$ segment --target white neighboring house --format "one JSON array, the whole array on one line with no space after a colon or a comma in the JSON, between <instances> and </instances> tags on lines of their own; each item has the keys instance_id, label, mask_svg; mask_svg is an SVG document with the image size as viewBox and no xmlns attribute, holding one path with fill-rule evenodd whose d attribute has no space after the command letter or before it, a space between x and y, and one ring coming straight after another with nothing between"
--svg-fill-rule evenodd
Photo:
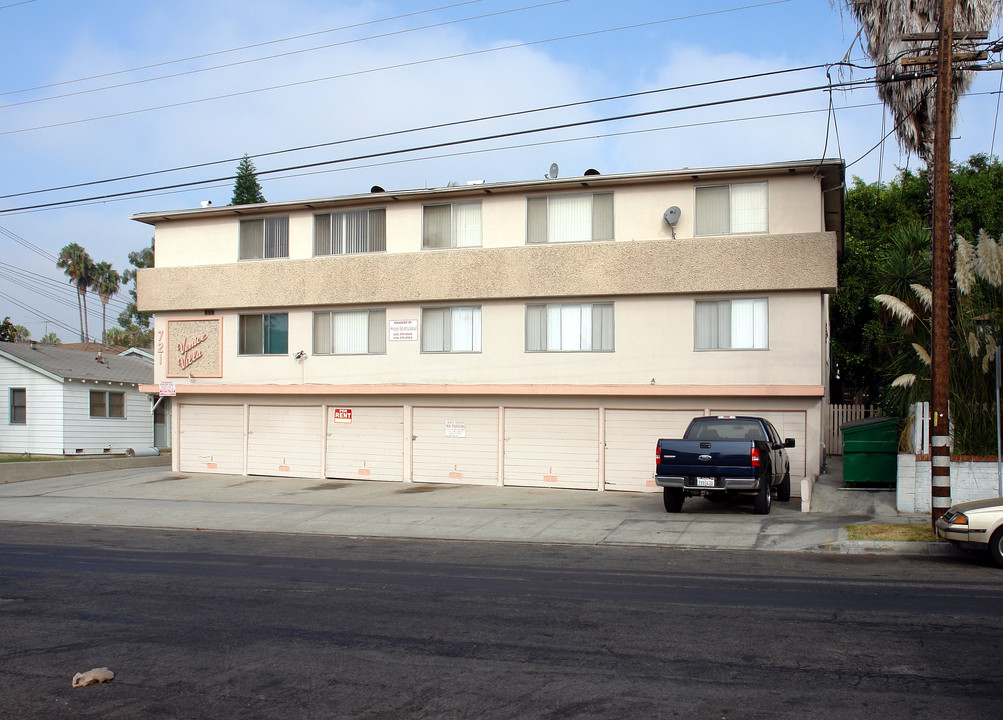
<instances>
[{"instance_id":1,"label":"white neighboring house","mask_svg":"<svg viewBox=\"0 0 1003 720\"><path fill-rule=\"evenodd\" d=\"M154 416L147 394L139 390L140 383L151 383L154 373L152 361L141 356L130 356L64 349L56 345L0 342L0 452L63 455L121 453L131 448L147 448L154 445Z\"/></svg>"}]
</instances>

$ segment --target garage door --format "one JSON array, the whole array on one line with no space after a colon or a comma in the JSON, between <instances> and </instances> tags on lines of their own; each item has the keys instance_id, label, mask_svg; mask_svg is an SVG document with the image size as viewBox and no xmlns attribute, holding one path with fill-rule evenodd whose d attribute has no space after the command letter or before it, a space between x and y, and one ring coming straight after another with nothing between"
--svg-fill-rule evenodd
<instances>
[{"instance_id":1,"label":"garage door","mask_svg":"<svg viewBox=\"0 0 1003 720\"><path fill-rule=\"evenodd\" d=\"M599 448L598 443L598 409L530 409L506 408L504 417L505 427L504 456L504 484L516 486L552 487L587 489L598 489Z\"/></svg>"},{"instance_id":2,"label":"garage door","mask_svg":"<svg viewBox=\"0 0 1003 720\"><path fill-rule=\"evenodd\" d=\"M605 414L606 425L605 488L612 490L661 492L655 482L655 449L658 438L681 438L693 417L704 415L702 410L622 410L608 409Z\"/></svg>"},{"instance_id":3,"label":"garage door","mask_svg":"<svg viewBox=\"0 0 1003 720\"><path fill-rule=\"evenodd\" d=\"M320 406L250 406L249 411L247 465L247 472L251 475L274 475L296 477L321 477L322 423L322 410Z\"/></svg>"},{"instance_id":4,"label":"garage door","mask_svg":"<svg viewBox=\"0 0 1003 720\"><path fill-rule=\"evenodd\" d=\"M802 411L754 411L750 410L738 411L713 410L711 414L747 415L761 417L773 424L782 439L791 437L795 439L796 447L788 450L792 480L792 487L794 495L799 495L800 481L805 477L806 461L806 413Z\"/></svg>"},{"instance_id":5,"label":"garage door","mask_svg":"<svg viewBox=\"0 0 1003 720\"><path fill-rule=\"evenodd\" d=\"M182 472L197 472L243 474L244 432L244 406L225 406L181 404L179 408L179 467Z\"/></svg>"},{"instance_id":6,"label":"garage door","mask_svg":"<svg viewBox=\"0 0 1003 720\"><path fill-rule=\"evenodd\" d=\"M371 407L347 406L328 409L327 457L325 475L332 478L360 479L390 481L403 481L403 407Z\"/></svg>"},{"instance_id":7,"label":"garage door","mask_svg":"<svg viewBox=\"0 0 1003 720\"><path fill-rule=\"evenodd\" d=\"M438 482L495 485L498 480L498 408L418 408L413 410L412 474L414 482Z\"/></svg>"}]
</instances>

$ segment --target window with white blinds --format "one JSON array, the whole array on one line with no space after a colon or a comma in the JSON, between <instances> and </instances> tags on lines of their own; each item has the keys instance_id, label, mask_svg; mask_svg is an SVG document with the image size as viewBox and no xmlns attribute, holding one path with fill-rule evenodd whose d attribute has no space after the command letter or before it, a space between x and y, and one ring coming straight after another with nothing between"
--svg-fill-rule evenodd
<instances>
[{"instance_id":1,"label":"window with white blinds","mask_svg":"<svg viewBox=\"0 0 1003 720\"><path fill-rule=\"evenodd\" d=\"M695 192L695 235L712 235L746 233L759 233L768 231L768 184L764 182L696 187Z\"/></svg>"},{"instance_id":2,"label":"window with white blinds","mask_svg":"<svg viewBox=\"0 0 1003 720\"><path fill-rule=\"evenodd\" d=\"M741 299L705 301L697 301L695 305L695 319L694 346L696 350L741 349L768 349L769 343L768 303L766 298Z\"/></svg>"},{"instance_id":3,"label":"window with white blinds","mask_svg":"<svg viewBox=\"0 0 1003 720\"><path fill-rule=\"evenodd\" d=\"M613 239L613 193L581 193L577 194L536 197L527 198L527 242L532 244L592 241Z\"/></svg>"},{"instance_id":4,"label":"window with white blinds","mask_svg":"<svg viewBox=\"0 0 1003 720\"><path fill-rule=\"evenodd\" d=\"M421 308L421 344L422 352L481 352L481 308L477 306L457 306L440 308Z\"/></svg>"},{"instance_id":5,"label":"window with white blinds","mask_svg":"<svg viewBox=\"0 0 1003 720\"><path fill-rule=\"evenodd\" d=\"M386 350L386 309L337 312L314 312L314 331L313 354L384 354Z\"/></svg>"},{"instance_id":6,"label":"window with white blinds","mask_svg":"<svg viewBox=\"0 0 1003 720\"><path fill-rule=\"evenodd\" d=\"M481 202L471 202L431 205L423 206L423 234L422 247L428 249L459 247L479 247L482 243Z\"/></svg>"},{"instance_id":7,"label":"window with white blinds","mask_svg":"<svg viewBox=\"0 0 1003 720\"><path fill-rule=\"evenodd\" d=\"M288 216L282 216L247 220L241 220L239 226L239 259L287 258L289 254L288 243Z\"/></svg>"},{"instance_id":8,"label":"window with white blinds","mask_svg":"<svg viewBox=\"0 0 1003 720\"><path fill-rule=\"evenodd\" d=\"M379 252L386 250L385 223L385 208L366 209L318 214L314 215L314 256Z\"/></svg>"},{"instance_id":9,"label":"window with white blinds","mask_svg":"<svg viewBox=\"0 0 1003 720\"><path fill-rule=\"evenodd\" d=\"M561 351L610 352L614 351L614 316L612 303L556 303L552 304L530 304L526 306L526 352Z\"/></svg>"}]
</instances>

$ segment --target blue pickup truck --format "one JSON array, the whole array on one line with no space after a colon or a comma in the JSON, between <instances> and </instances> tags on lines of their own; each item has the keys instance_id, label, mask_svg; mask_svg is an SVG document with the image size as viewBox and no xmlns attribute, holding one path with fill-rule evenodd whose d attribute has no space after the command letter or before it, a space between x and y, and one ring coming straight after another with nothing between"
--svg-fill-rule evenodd
<instances>
[{"instance_id":1,"label":"blue pickup truck","mask_svg":"<svg viewBox=\"0 0 1003 720\"><path fill-rule=\"evenodd\" d=\"M779 501L789 501L791 492L790 463L786 449L796 446L793 437L782 440L771 423L759 417L718 416L693 418L682 439L659 439L656 450L656 483L663 488L663 498L666 511L672 513L680 512L685 498L698 495L714 499L737 494L752 495L755 513L769 514L774 493Z\"/></svg>"}]
</instances>

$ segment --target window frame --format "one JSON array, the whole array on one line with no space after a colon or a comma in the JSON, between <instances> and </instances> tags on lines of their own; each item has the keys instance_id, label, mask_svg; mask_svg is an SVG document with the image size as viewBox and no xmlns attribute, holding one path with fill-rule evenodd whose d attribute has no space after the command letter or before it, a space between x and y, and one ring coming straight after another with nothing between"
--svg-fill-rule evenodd
<instances>
[{"instance_id":1,"label":"window frame","mask_svg":"<svg viewBox=\"0 0 1003 720\"><path fill-rule=\"evenodd\" d=\"M313 217L313 257L319 257L386 252L386 207L375 207L373 208L358 208L315 213ZM351 215L364 215L366 219L365 244L366 250L348 250L347 246L349 242L348 229ZM319 230L320 218L328 218L326 242L330 252L319 252L320 243ZM337 216L341 228L339 241L339 249L335 251L335 220ZM379 247L374 248L373 227L380 228ZM375 217L380 219L374 222Z\"/></svg>"},{"instance_id":2,"label":"window frame","mask_svg":"<svg viewBox=\"0 0 1003 720\"><path fill-rule=\"evenodd\" d=\"M578 192L528 196L526 207L526 245L564 244L579 242L599 242L615 240L615 193L611 191L596 191L592 192ZM551 216L551 201L561 199L567 200L588 197L590 201L590 209L589 226L591 237L587 239L573 240L556 240L551 238L550 220ZM600 196L609 198L609 228L608 237L597 236L596 219L596 199ZM534 205L541 201L545 201L541 217L535 219L543 225L537 229L534 219ZM544 233L542 239L533 239L540 232Z\"/></svg>"},{"instance_id":3,"label":"window frame","mask_svg":"<svg viewBox=\"0 0 1003 720\"><path fill-rule=\"evenodd\" d=\"M8 397L9 405L8 424L13 425L27 425L27 388L23 387L18 388L10 387ZM21 397L21 403L15 402L15 395L19 393ZM20 419L17 418L18 413L14 412L20 408Z\"/></svg>"},{"instance_id":4,"label":"window frame","mask_svg":"<svg viewBox=\"0 0 1003 720\"><path fill-rule=\"evenodd\" d=\"M383 355L387 354L387 329L386 308L369 308L358 310L326 310L314 311L312 329L313 336L312 341L313 354L320 356L348 356ZM367 313L367 350L363 352L335 352L335 316ZM329 349L326 351L318 349L317 324L319 316L328 316L329 324ZM381 330L379 334L382 340L383 346L381 350L371 350L373 340L375 336L373 324L375 315L382 315Z\"/></svg>"},{"instance_id":5,"label":"window frame","mask_svg":"<svg viewBox=\"0 0 1003 720\"><path fill-rule=\"evenodd\" d=\"M694 237L708 237L739 234L744 235L769 234L769 182L765 180L744 182L699 184L694 186L694 195L693 214L694 220L693 231ZM764 226L762 230L734 230L735 224L734 220L733 195L732 189L737 186L751 186L758 185L763 187L763 200ZM700 232L701 222L700 218L698 194L699 190L721 188L725 186L728 190L728 230L721 232L716 231L706 232Z\"/></svg>"},{"instance_id":6,"label":"window frame","mask_svg":"<svg viewBox=\"0 0 1003 720\"><path fill-rule=\"evenodd\" d=\"M288 355L289 340L289 332L288 313L245 313L238 315L238 325L237 354L242 357L268 357ZM272 317L285 317L285 349L280 352L270 352L269 348L273 341L266 339L266 332L270 329L266 319ZM261 344L262 352L246 352L246 323L245 318L261 318Z\"/></svg>"},{"instance_id":7,"label":"window frame","mask_svg":"<svg viewBox=\"0 0 1003 720\"><path fill-rule=\"evenodd\" d=\"M481 200L426 203L422 205L421 250L438 250L483 247L483 205ZM450 236L448 245L427 245L428 233L427 213L429 208L442 208L449 207L450 211L449 228ZM470 244L458 245L456 227L456 206L476 206L478 210L477 244Z\"/></svg>"},{"instance_id":8,"label":"window frame","mask_svg":"<svg viewBox=\"0 0 1003 720\"><path fill-rule=\"evenodd\" d=\"M89 417L97 419L113 419L117 420L126 418L126 399L124 391L102 390L89 390ZM121 397L120 414L112 414L113 409L112 396ZM99 396L101 400L100 407L100 414L95 413L96 406L95 398Z\"/></svg>"},{"instance_id":9,"label":"window frame","mask_svg":"<svg viewBox=\"0 0 1003 720\"><path fill-rule=\"evenodd\" d=\"M420 338L420 354L480 354L483 350L483 320L482 305L437 305L420 308L419 330ZM441 311L449 310L450 325L449 332L449 349L426 349L427 329L426 325L428 313ZM453 350L453 319L457 311L470 310L476 311L471 320L471 350ZM474 337L474 329L478 331Z\"/></svg>"},{"instance_id":10,"label":"window frame","mask_svg":"<svg viewBox=\"0 0 1003 720\"><path fill-rule=\"evenodd\" d=\"M580 302L541 303L526 303L524 317L524 352L531 353L615 353L615 303L611 301L582 301ZM551 308L581 307L590 306L590 314L592 326L591 348L585 349L564 349L563 344L564 332L560 335L562 347L554 349L549 348L549 321ZM595 311L597 307L610 309L610 347L595 347L597 332ZM543 308L543 321L541 325L542 338L538 337L537 340L542 339L548 347L538 348L530 348L530 313L532 308ZM598 331L600 344L602 345L603 333L601 327Z\"/></svg>"},{"instance_id":11,"label":"window frame","mask_svg":"<svg viewBox=\"0 0 1003 720\"><path fill-rule=\"evenodd\" d=\"M251 261L289 258L289 215L275 215L264 217L241 219L238 224L238 261ZM284 237L273 238L272 242L284 247L284 254L266 254L269 244L269 223L284 223ZM261 222L260 239L260 247L255 251L261 254L245 254L245 244L249 245L251 240L256 240L256 238L245 238L244 228Z\"/></svg>"},{"instance_id":12,"label":"window frame","mask_svg":"<svg viewBox=\"0 0 1003 720\"><path fill-rule=\"evenodd\" d=\"M693 322L693 348L695 352L762 351L770 351L770 304L768 296L703 299L694 301ZM711 347L698 347L698 340L700 336L698 325L699 321L699 305L715 305L719 306L724 303L729 304L729 330L734 317L734 302L753 301L753 321L753 346L746 346L734 347L730 345L726 347L717 346ZM755 321L756 303L761 303L765 313L765 344L757 347L756 342ZM716 334L718 341L720 338L720 330Z\"/></svg>"}]
</instances>

